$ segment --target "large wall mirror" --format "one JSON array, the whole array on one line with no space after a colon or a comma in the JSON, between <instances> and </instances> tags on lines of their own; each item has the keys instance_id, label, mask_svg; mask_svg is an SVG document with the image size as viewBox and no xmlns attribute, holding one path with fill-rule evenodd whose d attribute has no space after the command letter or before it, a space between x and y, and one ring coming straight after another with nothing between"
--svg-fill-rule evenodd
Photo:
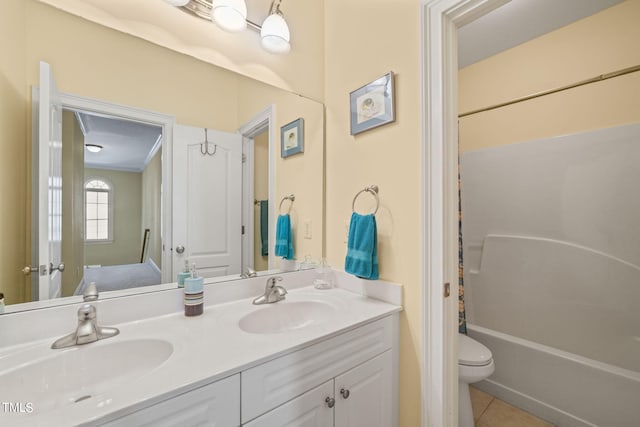
<instances>
[{"instance_id":1,"label":"large wall mirror","mask_svg":"<svg viewBox=\"0 0 640 427\"><path fill-rule=\"evenodd\" d=\"M2 50L9 50L11 61L2 61L0 112L17 120L3 120L0 136L7 153L1 163L0 186L17 190L0 193L1 205L14 207L11 214L0 217L0 235L4 236L0 289L10 312L44 305L32 302L52 299L52 303L79 302L83 287L90 281L101 282L122 275L128 284L104 288L100 298L142 292L171 286L140 286L174 282L185 261L195 261L203 276L218 280L234 280L250 270L262 271L279 268L279 260L272 254L275 222L280 211L291 213L296 259L323 257L324 106L320 103L85 20L34 0L12 1L6 12L11 18L11 41L2 42ZM37 267L45 262L35 259L37 230L38 201L38 145L31 142L38 136L38 92L31 89L40 86L41 60L48 64L62 98L61 118L62 170L60 257L51 263L65 262L60 284L52 292L41 292L37 284L39 272L24 276L24 267ZM304 120L304 152L284 159L280 154L280 127L299 118ZM230 250L235 260L214 261ZM280 202L290 194L296 195L293 201Z\"/></svg>"}]
</instances>

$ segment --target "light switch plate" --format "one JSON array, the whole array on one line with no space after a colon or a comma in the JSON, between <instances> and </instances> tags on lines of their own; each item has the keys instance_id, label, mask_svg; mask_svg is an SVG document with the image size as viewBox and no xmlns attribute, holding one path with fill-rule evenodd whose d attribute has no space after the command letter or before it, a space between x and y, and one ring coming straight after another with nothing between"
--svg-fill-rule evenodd
<instances>
[{"instance_id":1,"label":"light switch plate","mask_svg":"<svg viewBox=\"0 0 640 427\"><path fill-rule=\"evenodd\" d=\"M306 219L304 222L304 238L307 239L312 239L312 220L310 219Z\"/></svg>"}]
</instances>

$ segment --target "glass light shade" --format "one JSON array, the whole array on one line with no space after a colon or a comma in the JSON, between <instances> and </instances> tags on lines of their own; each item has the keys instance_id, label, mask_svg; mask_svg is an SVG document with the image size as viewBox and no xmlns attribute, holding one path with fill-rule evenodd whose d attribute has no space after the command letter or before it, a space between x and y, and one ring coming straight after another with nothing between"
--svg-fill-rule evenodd
<instances>
[{"instance_id":1,"label":"glass light shade","mask_svg":"<svg viewBox=\"0 0 640 427\"><path fill-rule=\"evenodd\" d=\"M103 148L103 146L95 144L85 144L86 148L89 152L96 153L100 152Z\"/></svg>"},{"instance_id":2,"label":"glass light shade","mask_svg":"<svg viewBox=\"0 0 640 427\"><path fill-rule=\"evenodd\" d=\"M190 0L164 0L168 3L174 6L181 7L179 6L184 6L189 3Z\"/></svg>"},{"instance_id":3,"label":"glass light shade","mask_svg":"<svg viewBox=\"0 0 640 427\"><path fill-rule=\"evenodd\" d=\"M267 17L263 23L261 31L261 43L264 49L270 52L282 54L290 52L290 34L288 26L284 18L280 14L274 13Z\"/></svg>"},{"instance_id":4,"label":"glass light shade","mask_svg":"<svg viewBox=\"0 0 640 427\"><path fill-rule=\"evenodd\" d=\"M243 31L246 27L247 8L244 0L214 0L212 3L212 11L211 13L212 19L221 29L231 32L236 32Z\"/></svg>"}]
</instances>

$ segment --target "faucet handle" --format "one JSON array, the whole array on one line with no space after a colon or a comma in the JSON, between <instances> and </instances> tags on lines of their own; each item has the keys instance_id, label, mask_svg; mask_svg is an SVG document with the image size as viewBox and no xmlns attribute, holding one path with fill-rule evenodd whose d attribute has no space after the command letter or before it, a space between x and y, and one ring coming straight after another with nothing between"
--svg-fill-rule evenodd
<instances>
[{"instance_id":1,"label":"faucet handle","mask_svg":"<svg viewBox=\"0 0 640 427\"><path fill-rule=\"evenodd\" d=\"M85 302L90 301L94 301L98 300L99 294L95 282L90 282L88 286L86 287L84 292L83 295L83 299Z\"/></svg>"},{"instance_id":2,"label":"faucet handle","mask_svg":"<svg viewBox=\"0 0 640 427\"><path fill-rule=\"evenodd\" d=\"M267 281L267 285L265 286L269 289L275 287L276 282L282 281L283 280L281 276L273 276L275 277L270 277Z\"/></svg>"},{"instance_id":3,"label":"faucet handle","mask_svg":"<svg viewBox=\"0 0 640 427\"><path fill-rule=\"evenodd\" d=\"M85 304L79 307L77 314L78 314L78 320L80 321L93 320L96 318L96 309L93 305L89 304Z\"/></svg>"}]
</instances>

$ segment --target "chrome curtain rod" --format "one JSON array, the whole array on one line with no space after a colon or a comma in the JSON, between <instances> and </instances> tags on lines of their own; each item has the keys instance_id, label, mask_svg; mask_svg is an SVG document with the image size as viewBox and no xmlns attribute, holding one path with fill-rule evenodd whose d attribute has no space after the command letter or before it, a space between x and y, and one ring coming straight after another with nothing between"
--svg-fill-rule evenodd
<instances>
[{"instance_id":1,"label":"chrome curtain rod","mask_svg":"<svg viewBox=\"0 0 640 427\"><path fill-rule=\"evenodd\" d=\"M471 115L496 109L529 100L563 91L581 86L606 80L616 77L640 71L640 65L637 65L616 71L604 74L568 85L536 93L505 102L474 110L459 114L457 118L462 118Z\"/></svg>"}]
</instances>

